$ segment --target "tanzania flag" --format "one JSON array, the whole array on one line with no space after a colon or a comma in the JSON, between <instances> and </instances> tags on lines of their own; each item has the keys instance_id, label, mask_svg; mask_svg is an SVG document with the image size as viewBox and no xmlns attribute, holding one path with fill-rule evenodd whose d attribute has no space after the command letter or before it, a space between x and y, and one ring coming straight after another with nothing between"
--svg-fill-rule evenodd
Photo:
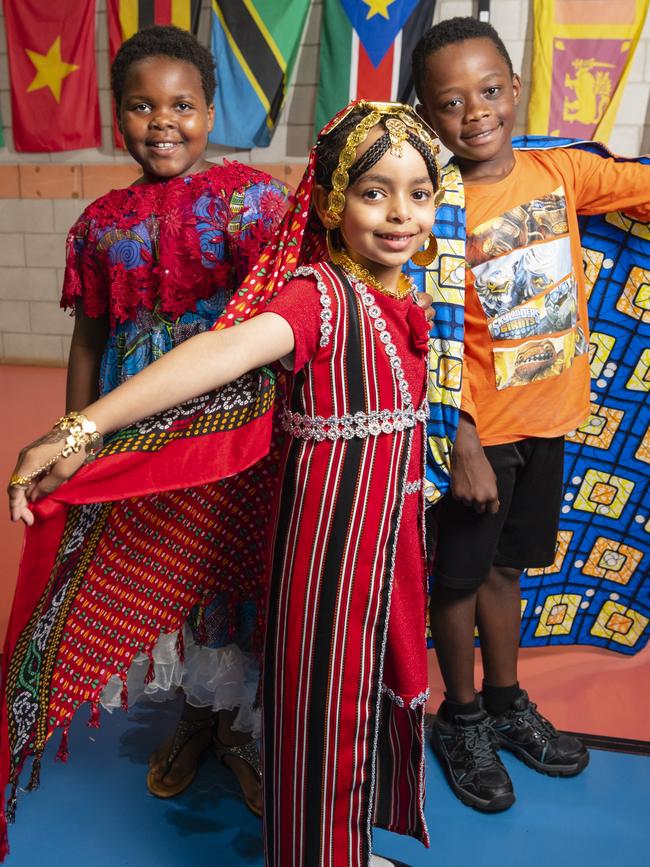
<instances>
[{"instance_id":1,"label":"tanzania flag","mask_svg":"<svg viewBox=\"0 0 650 867\"><path fill-rule=\"evenodd\" d=\"M411 56L416 43L432 22L436 0L324 0L320 58L320 71L315 123L316 130L320 130L333 115L353 99L363 98L380 101L396 100L407 103L412 102L413 94Z\"/></svg>"},{"instance_id":2,"label":"tanzania flag","mask_svg":"<svg viewBox=\"0 0 650 867\"><path fill-rule=\"evenodd\" d=\"M534 24L533 77L528 113L528 134L549 134L606 142L612 130L621 96L649 5L649 0L591 0L588 4L559 0L534 0Z\"/></svg>"},{"instance_id":3,"label":"tanzania flag","mask_svg":"<svg viewBox=\"0 0 650 867\"><path fill-rule=\"evenodd\" d=\"M212 51L216 61L217 87L215 98L215 125L209 139L216 143L239 148L265 147L269 145L279 113L283 105L310 3L309 0L287 0L280 4L275 0L212 0Z\"/></svg>"},{"instance_id":4,"label":"tanzania flag","mask_svg":"<svg viewBox=\"0 0 650 867\"><path fill-rule=\"evenodd\" d=\"M140 30L155 25L175 25L197 35L201 4L201 0L107 0L110 62L112 62L121 44ZM123 140L114 117L114 136L116 146L124 148Z\"/></svg>"},{"instance_id":5,"label":"tanzania flag","mask_svg":"<svg viewBox=\"0 0 650 867\"><path fill-rule=\"evenodd\" d=\"M84 3L73 0L58 0L54 3L44 3L40 0L5 1L4 6L11 85L14 145L18 152L48 152L100 146L101 134L95 62L95 0Z\"/></svg>"}]
</instances>

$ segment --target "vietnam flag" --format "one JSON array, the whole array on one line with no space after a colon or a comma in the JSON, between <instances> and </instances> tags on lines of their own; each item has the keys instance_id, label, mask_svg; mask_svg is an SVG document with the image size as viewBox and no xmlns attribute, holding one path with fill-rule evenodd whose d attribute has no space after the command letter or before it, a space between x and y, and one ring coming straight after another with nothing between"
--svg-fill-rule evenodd
<instances>
[{"instance_id":1,"label":"vietnam flag","mask_svg":"<svg viewBox=\"0 0 650 867\"><path fill-rule=\"evenodd\" d=\"M11 85L12 120L15 150L23 152L49 152L100 146L101 132L95 62L95 0L81 3L77 0L4 0L4 6Z\"/></svg>"},{"instance_id":2,"label":"vietnam flag","mask_svg":"<svg viewBox=\"0 0 650 867\"><path fill-rule=\"evenodd\" d=\"M411 54L418 40L432 24L435 0L324 0L320 58L320 71L315 123L317 132L342 108L352 100L361 98L377 101L398 101L410 103L413 97Z\"/></svg>"},{"instance_id":3,"label":"vietnam flag","mask_svg":"<svg viewBox=\"0 0 650 867\"><path fill-rule=\"evenodd\" d=\"M197 35L201 4L200 0L107 0L110 63L112 63L122 43L140 30L155 25L174 25ZM124 144L114 115L114 137L116 146L123 148Z\"/></svg>"}]
</instances>

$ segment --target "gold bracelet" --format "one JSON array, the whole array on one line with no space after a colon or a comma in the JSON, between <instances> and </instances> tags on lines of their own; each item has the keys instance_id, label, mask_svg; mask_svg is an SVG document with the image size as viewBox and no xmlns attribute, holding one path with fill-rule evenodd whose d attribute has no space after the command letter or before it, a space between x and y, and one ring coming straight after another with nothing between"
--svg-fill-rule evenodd
<instances>
[{"instance_id":1,"label":"gold bracelet","mask_svg":"<svg viewBox=\"0 0 650 867\"><path fill-rule=\"evenodd\" d=\"M73 453L77 453L88 443L89 439L97 433L96 425L82 413L73 411L60 418L55 424L54 427L67 432L66 443L59 456L66 457Z\"/></svg>"},{"instance_id":2,"label":"gold bracelet","mask_svg":"<svg viewBox=\"0 0 650 867\"><path fill-rule=\"evenodd\" d=\"M90 420L82 413L73 411L58 419L52 427L67 433L65 444L61 450L45 464L34 471L24 476L13 474L10 480L10 486L25 487L32 483L37 477L51 468L61 457L66 458L72 454L77 453L84 447L87 455L84 463L92 461L103 446L103 436L97 431L95 423Z\"/></svg>"}]
</instances>

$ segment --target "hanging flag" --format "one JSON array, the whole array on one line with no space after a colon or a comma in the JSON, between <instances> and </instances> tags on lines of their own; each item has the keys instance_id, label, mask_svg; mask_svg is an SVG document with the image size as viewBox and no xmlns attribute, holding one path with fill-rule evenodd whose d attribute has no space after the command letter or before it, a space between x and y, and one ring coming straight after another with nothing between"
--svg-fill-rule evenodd
<instances>
[{"instance_id":1,"label":"hanging flag","mask_svg":"<svg viewBox=\"0 0 650 867\"><path fill-rule=\"evenodd\" d=\"M362 98L379 101L396 100L410 104L414 98L410 57L417 41L432 24L435 0L324 0L320 58L320 71L315 120L315 130L321 129L330 118L351 100Z\"/></svg>"},{"instance_id":2,"label":"hanging flag","mask_svg":"<svg viewBox=\"0 0 650 867\"><path fill-rule=\"evenodd\" d=\"M284 101L311 0L287 0L280 4L275 0L212 0L212 51L216 62L217 88L215 96L215 125L209 139L216 143L245 149L268 146Z\"/></svg>"},{"instance_id":3,"label":"hanging flag","mask_svg":"<svg viewBox=\"0 0 650 867\"><path fill-rule=\"evenodd\" d=\"M155 25L174 25L186 30L197 36L201 5L201 0L107 0L109 40L109 52L111 65L122 43L140 30ZM124 148L123 139L117 127L117 121L114 113L114 138L116 147Z\"/></svg>"},{"instance_id":4,"label":"hanging flag","mask_svg":"<svg viewBox=\"0 0 650 867\"><path fill-rule=\"evenodd\" d=\"M77 0L58 0L54 3L45 3L40 0L4 0L4 8L11 86L14 146L19 152L48 152L100 146L101 132L95 62L95 0L80 4Z\"/></svg>"},{"instance_id":5,"label":"hanging flag","mask_svg":"<svg viewBox=\"0 0 650 867\"><path fill-rule=\"evenodd\" d=\"M575 0L534 0L534 42L532 66L533 76L528 112L528 133L558 135L606 142L612 129L625 83L649 5L649 0L590 0L589 4Z\"/></svg>"}]
</instances>

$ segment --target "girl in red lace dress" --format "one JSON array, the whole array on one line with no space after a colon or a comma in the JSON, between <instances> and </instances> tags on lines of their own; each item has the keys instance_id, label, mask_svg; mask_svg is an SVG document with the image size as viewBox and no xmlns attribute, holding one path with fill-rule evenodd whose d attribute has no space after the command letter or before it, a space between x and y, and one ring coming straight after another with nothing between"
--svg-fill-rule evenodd
<instances>
[{"instance_id":1,"label":"girl in red lace dress","mask_svg":"<svg viewBox=\"0 0 650 867\"><path fill-rule=\"evenodd\" d=\"M197 443L213 473L238 473L229 444L227 420L239 413L237 395L250 386L250 371L279 360L295 379L280 412L286 440L268 604L264 661L264 800L266 860L273 867L359 867L387 862L370 854L372 824L429 841L424 816L423 719L428 689L424 635L426 598L422 520L428 338L429 326L400 267L427 242L434 217L438 173L433 142L415 113L407 105L354 103L323 131L281 231L248 276L220 324L226 325L242 311L247 322L196 336L72 419L67 419L23 453L10 484L12 519L34 522L27 502L54 490L80 466L97 433L133 425L135 438L175 429L176 420L207 390L225 386L203 405L214 414L223 403L224 423L215 421L213 439ZM110 469L109 448L60 491L70 502L78 502L91 479ZM247 448L260 429L244 419L236 431L242 468L248 465ZM81 450L62 459L60 438L68 435ZM196 469L179 464L185 479ZM129 456L118 450L116 468ZM328 251L324 249L323 226L328 228Z\"/></svg>"},{"instance_id":2,"label":"girl in red lace dress","mask_svg":"<svg viewBox=\"0 0 650 867\"><path fill-rule=\"evenodd\" d=\"M77 410L110 391L181 342L212 326L270 238L286 208L286 188L270 177L238 163L214 165L203 158L213 121L214 63L210 53L187 32L174 27L154 27L140 32L122 44L112 67L112 85L120 128L128 151L142 168L142 178L128 188L111 191L90 205L69 232L62 306L75 310L75 326L69 358L66 411ZM255 603L239 604L234 618L222 593L209 606L193 615L194 629L185 628L185 661L182 665L176 651L176 635L162 636L154 652L154 666L147 677L148 659L142 658L129 677L129 700L143 693L153 698L168 698L182 685L188 702L172 740L153 756L148 781L150 791L163 798L180 793L193 779L199 754L210 742L213 711L221 711L221 738L241 742L259 733L258 712L253 709L257 688L257 661L249 646L256 621ZM241 774L249 805L258 811L262 795L253 773L229 758ZM108 685L101 703L106 707L120 706L120 679ZM239 732L227 731L231 722Z\"/></svg>"}]
</instances>

